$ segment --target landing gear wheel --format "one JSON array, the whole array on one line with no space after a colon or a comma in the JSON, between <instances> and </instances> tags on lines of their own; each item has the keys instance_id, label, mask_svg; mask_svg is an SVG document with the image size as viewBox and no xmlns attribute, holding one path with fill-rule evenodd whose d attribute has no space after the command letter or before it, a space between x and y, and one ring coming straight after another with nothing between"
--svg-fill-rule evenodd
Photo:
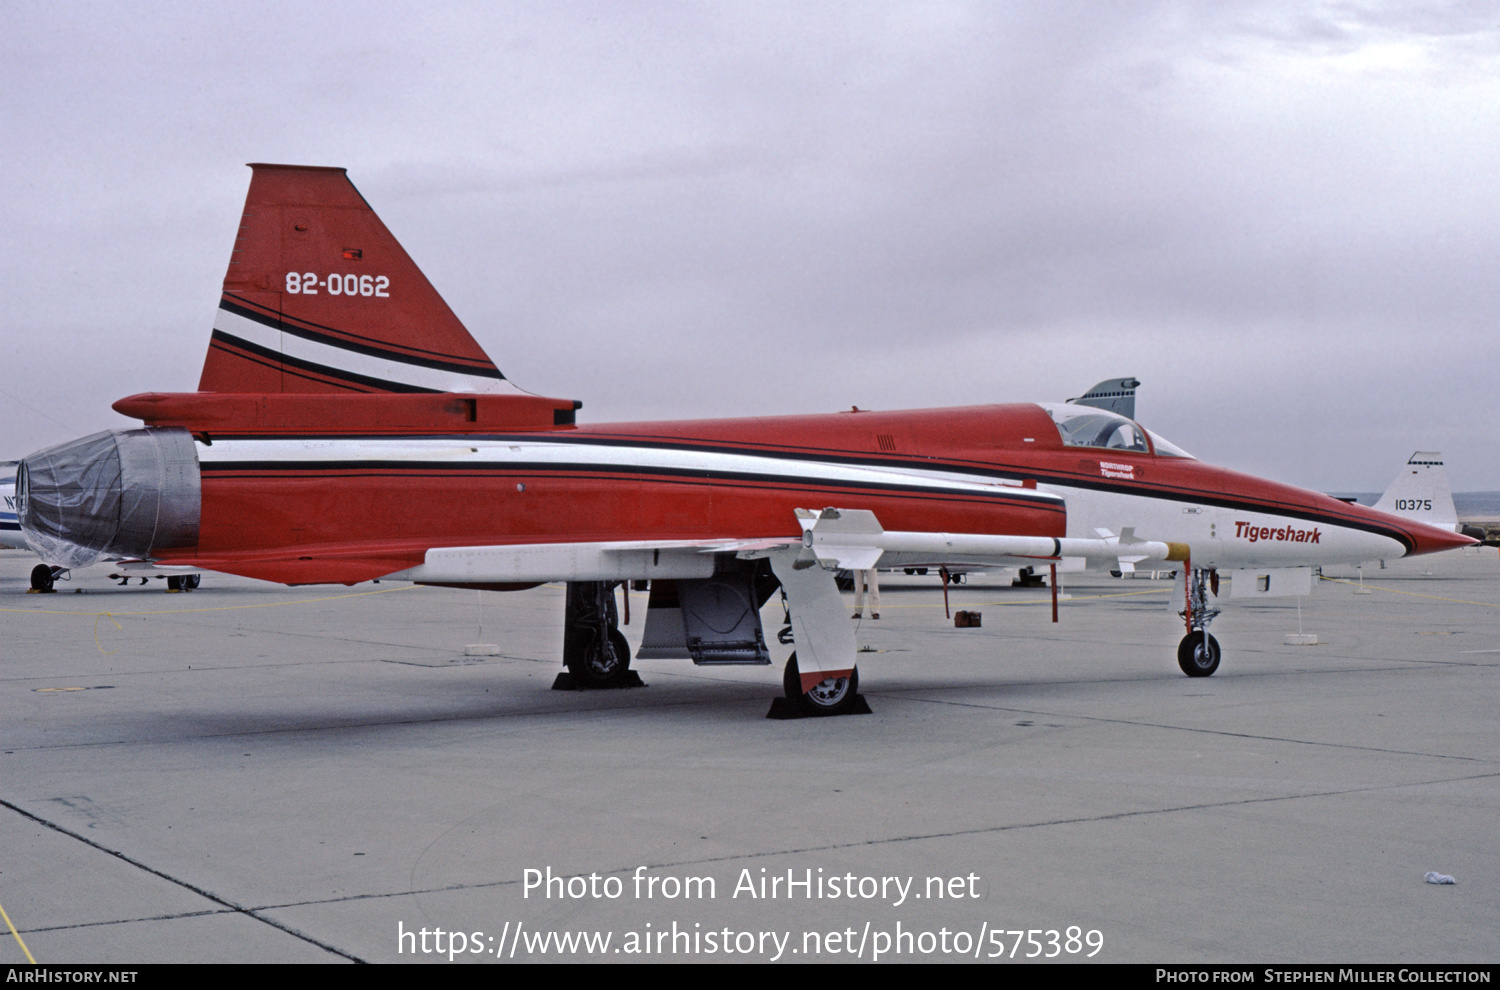
<instances>
[{"instance_id":1,"label":"landing gear wheel","mask_svg":"<svg viewBox=\"0 0 1500 990\"><path fill-rule=\"evenodd\" d=\"M1220 647L1215 637L1203 631L1194 631L1185 636L1178 646L1178 662L1182 672L1191 677L1206 677L1212 675L1218 668L1221 657Z\"/></svg>"},{"instance_id":2,"label":"landing gear wheel","mask_svg":"<svg viewBox=\"0 0 1500 990\"><path fill-rule=\"evenodd\" d=\"M184 591L191 591L195 590L200 586L201 580L201 574L194 573L182 576L182 587Z\"/></svg>"},{"instance_id":3,"label":"landing gear wheel","mask_svg":"<svg viewBox=\"0 0 1500 990\"><path fill-rule=\"evenodd\" d=\"M167 577L167 589L170 591L183 591L182 585L183 579L180 575L172 575Z\"/></svg>"},{"instance_id":4,"label":"landing gear wheel","mask_svg":"<svg viewBox=\"0 0 1500 990\"><path fill-rule=\"evenodd\" d=\"M578 660L568 664L568 668L578 685L587 688L602 688L620 686L630 675L630 650L625 636L617 629L610 629L606 639L591 645Z\"/></svg>"},{"instance_id":5,"label":"landing gear wheel","mask_svg":"<svg viewBox=\"0 0 1500 990\"><path fill-rule=\"evenodd\" d=\"M30 576L30 585L32 590L40 592L50 592L54 590L54 574L52 568L44 564L36 564L32 570Z\"/></svg>"},{"instance_id":6,"label":"landing gear wheel","mask_svg":"<svg viewBox=\"0 0 1500 990\"><path fill-rule=\"evenodd\" d=\"M848 677L827 678L806 692L802 691L800 674L795 651L787 662L784 673L783 686L786 697L796 703L802 712L809 715L832 715L845 714L853 710L858 696L858 668L853 669Z\"/></svg>"}]
</instances>

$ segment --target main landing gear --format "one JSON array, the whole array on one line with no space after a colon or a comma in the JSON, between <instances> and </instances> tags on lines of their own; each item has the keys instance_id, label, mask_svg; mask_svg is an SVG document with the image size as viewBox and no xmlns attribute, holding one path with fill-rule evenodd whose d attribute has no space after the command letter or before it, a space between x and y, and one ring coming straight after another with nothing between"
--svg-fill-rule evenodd
<instances>
[{"instance_id":1,"label":"main landing gear","mask_svg":"<svg viewBox=\"0 0 1500 990\"><path fill-rule=\"evenodd\" d=\"M570 678L565 685L561 674L554 688L569 687L577 689L633 687L641 685L640 676L630 669L630 650L627 640L618 628L618 615L614 593L616 582L593 581L589 582L569 582L567 586L563 656Z\"/></svg>"},{"instance_id":2,"label":"main landing gear","mask_svg":"<svg viewBox=\"0 0 1500 990\"><path fill-rule=\"evenodd\" d=\"M812 716L865 713L869 711L868 705L858 691L858 667L852 669L847 677L832 677L822 680L804 693L795 651L789 658L784 670L783 687L785 697L796 706L800 714Z\"/></svg>"},{"instance_id":3,"label":"main landing gear","mask_svg":"<svg viewBox=\"0 0 1500 990\"><path fill-rule=\"evenodd\" d=\"M54 585L63 569L40 563L34 566L30 574L30 587L33 592L44 593L50 593L55 590Z\"/></svg>"},{"instance_id":4,"label":"main landing gear","mask_svg":"<svg viewBox=\"0 0 1500 990\"><path fill-rule=\"evenodd\" d=\"M1188 567L1185 574L1185 609L1179 613L1185 621L1189 630L1178 646L1178 661L1180 669L1189 677L1206 677L1212 675L1220 665L1221 653L1219 643L1206 629L1222 610L1209 603L1209 594L1217 595L1218 575L1214 569Z\"/></svg>"}]
</instances>

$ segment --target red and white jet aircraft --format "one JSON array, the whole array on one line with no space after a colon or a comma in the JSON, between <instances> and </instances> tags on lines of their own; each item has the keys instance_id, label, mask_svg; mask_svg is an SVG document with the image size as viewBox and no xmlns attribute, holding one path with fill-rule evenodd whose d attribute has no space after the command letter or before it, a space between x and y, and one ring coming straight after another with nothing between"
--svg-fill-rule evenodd
<instances>
[{"instance_id":1,"label":"red and white jet aircraft","mask_svg":"<svg viewBox=\"0 0 1500 990\"><path fill-rule=\"evenodd\" d=\"M576 424L577 402L525 394L503 376L345 176L343 169L252 164L253 176L197 393L133 394L113 406L145 427L105 432L31 454L18 472L18 514L27 539L48 564L77 567L108 555L221 571L295 585L389 578L443 586L505 590L558 580L569 584L564 660L578 685L609 685L630 677L628 647L615 625L615 583L652 581L642 656L681 656L699 663L769 663L758 610L779 583L787 597L797 651L786 668L786 694L810 713L846 711L856 700L855 639L835 582L835 569L1039 564L1074 556L1115 568L1145 560L1179 562L1179 600L1187 627L1178 662L1190 676L1211 675L1221 654L1207 628L1219 569L1245 574L1246 591L1302 590L1314 566L1428 553L1474 542L1449 531L1202 463L1099 402L602 425Z\"/></svg>"}]
</instances>

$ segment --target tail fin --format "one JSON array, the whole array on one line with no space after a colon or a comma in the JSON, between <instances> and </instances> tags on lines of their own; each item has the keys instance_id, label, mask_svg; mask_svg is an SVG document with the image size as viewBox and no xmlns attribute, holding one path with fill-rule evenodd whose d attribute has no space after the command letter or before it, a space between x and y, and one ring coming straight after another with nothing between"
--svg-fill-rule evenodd
<instances>
[{"instance_id":1,"label":"tail fin","mask_svg":"<svg viewBox=\"0 0 1500 990\"><path fill-rule=\"evenodd\" d=\"M1441 452L1415 452L1400 473L1373 508L1381 511L1438 527L1458 531L1459 524Z\"/></svg>"},{"instance_id":2,"label":"tail fin","mask_svg":"<svg viewBox=\"0 0 1500 990\"><path fill-rule=\"evenodd\" d=\"M198 391L228 393L463 392L516 392L339 168L252 164L253 174Z\"/></svg>"},{"instance_id":3,"label":"tail fin","mask_svg":"<svg viewBox=\"0 0 1500 990\"><path fill-rule=\"evenodd\" d=\"M1141 384L1139 380L1130 377L1102 381L1091 388L1084 396L1066 400L1070 403L1100 408L1134 419L1135 391Z\"/></svg>"}]
</instances>

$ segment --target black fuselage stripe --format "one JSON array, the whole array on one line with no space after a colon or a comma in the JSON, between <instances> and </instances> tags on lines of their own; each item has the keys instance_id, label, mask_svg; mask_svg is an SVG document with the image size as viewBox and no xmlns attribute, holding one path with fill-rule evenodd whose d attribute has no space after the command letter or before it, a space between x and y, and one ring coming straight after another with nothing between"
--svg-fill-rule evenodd
<instances>
[{"instance_id":1,"label":"black fuselage stripe","mask_svg":"<svg viewBox=\"0 0 1500 990\"><path fill-rule=\"evenodd\" d=\"M1035 471L994 466L971 461L909 460L850 453L842 449L688 443L690 442L641 441L631 437L601 438L577 434L572 426L552 432L535 432L533 428L516 432L410 433L331 433L215 431L226 439L249 442L303 440L364 442L369 441L482 441L506 444L521 442L555 445L601 446L631 449L729 455L852 466L868 469L903 469L927 474L937 471L973 475L976 483L1040 479Z\"/></svg>"},{"instance_id":2,"label":"black fuselage stripe","mask_svg":"<svg viewBox=\"0 0 1500 990\"><path fill-rule=\"evenodd\" d=\"M1123 486L1119 481L1034 470L1029 467L1005 464L979 465L969 461L917 461L830 451L820 448L794 448L691 443L639 439L627 435L614 437L583 436L559 430L548 432L461 434L465 441L526 442L588 446L611 446L640 449L753 456L779 460L814 460L819 463L881 469L903 469L927 472L941 471L974 476L977 482L1024 479L1035 483L1166 501L1184 502L1236 511L1259 513L1358 530L1395 540L1409 551L1416 548L1413 539L1403 531L1355 517L1286 506L1280 503L1231 497L1196 488L1174 487ZM452 440L458 434L306 434L222 434L228 440L340 440L363 441L385 439L398 440Z\"/></svg>"},{"instance_id":3,"label":"black fuselage stripe","mask_svg":"<svg viewBox=\"0 0 1500 990\"><path fill-rule=\"evenodd\" d=\"M1356 529L1397 540L1409 549L1415 548L1408 535L1366 520L1285 506L1276 502L1259 502L1188 487L1126 487L1117 480L1107 481L1090 476L1040 472L1030 467L1002 464L976 464L970 461L945 462L902 460L879 456L866 456L812 449L774 448L687 444L665 440L641 441L629 436L611 437L531 434L535 442L612 446L762 456L769 458L805 460L870 467L930 471L939 470L972 475L981 480L1025 480L1043 484L1167 501L1178 501L1240 511L1263 513ZM1091 448L1071 448L1066 454L1086 454ZM500 442L516 435L502 435L492 438ZM1153 465L1142 462L1142 469Z\"/></svg>"},{"instance_id":4,"label":"black fuselage stripe","mask_svg":"<svg viewBox=\"0 0 1500 990\"><path fill-rule=\"evenodd\" d=\"M246 307L239 302L230 302L227 295L221 300L220 307L242 318L297 337L342 350L390 361L442 371L500 380L505 377L493 366L468 364L450 355L438 357L425 357L372 344L358 343L337 335L345 332L323 327L324 332L308 328L306 321L292 322L282 317Z\"/></svg>"},{"instance_id":5,"label":"black fuselage stripe","mask_svg":"<svg viewBox=\"0 0 1500 990\"><path fill-rule=\"evenodd\" d=\"M1061 499L1042 497L1024 497L1005 492L980 492L936 486L908 485L761 473L610 464L560 464L549 462L526 462L464 466L372 461L320 462L313 466L303 462L225 462L203 463L200 468L204 474L219 477L258 478L372 476L398 478L411 476L468 478L485 472L500 477L576 476L582 474L611 477L623 475L648 477L695 484L747 483L772 487L802 487L927 495L949 499L957 497L989 503L1001 501L1052 511L1065 511Z\"/></svg>"},{"instance_id":6,"label":"black fuselage stripe","mask_svg":"<svg viewBox=\"0 0 1500 990\"><path fill-rule=\"evenodd\" d=\"M1354 529L1393 539L1410 550L1415 546L1408 535L1398 530L1365 520L1287 506L1274 502L1258 502L1204 493L1195 489L1174 489L1168 490L1144 488L1121 489L1116 483L1097 482L1091 478L1079 479L1060 476L1056 478L1037 477L1038 483L1168 501L1184 502L1237 511L1261 513L1308 522Z\"/></svg>"}]
</instances>

